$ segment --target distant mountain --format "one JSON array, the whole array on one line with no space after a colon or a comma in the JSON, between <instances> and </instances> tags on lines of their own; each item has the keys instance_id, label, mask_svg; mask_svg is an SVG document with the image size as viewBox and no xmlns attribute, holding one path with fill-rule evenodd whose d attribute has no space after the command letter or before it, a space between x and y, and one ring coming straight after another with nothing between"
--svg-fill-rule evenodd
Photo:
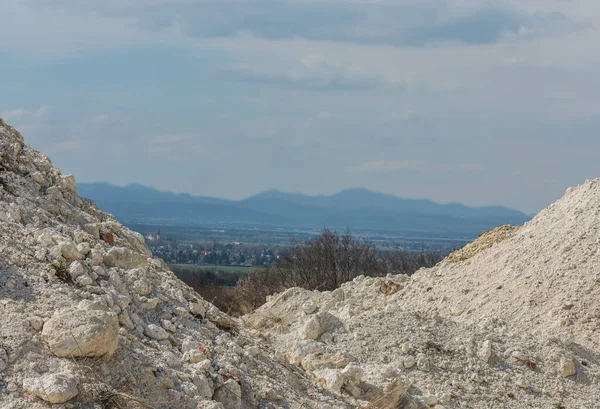
<instances>
[{"instance_id":1,"label":"distant mountain","mask_svg":"<svg viewBox=\"0 0 600 409\"><path fill-rule=\"evenodd\" d=\"M150 223L199 225L214 224L237 224L310 228L321 228L325 227L341 229L391 231L398 233L463 237L474 236L484 230L504 224L522 224L531 218L523 213L503 206L471 207L456 203L440 204L430 200L414 199L404 199L388 194L379 193L361 188L345 190L333 195L312 196L282 192L275 190L267 191L239 201L164 192L137 184L120 187L105 183L79 183L78 190L80 195L94 200L102 210L112 213L123 223Z\"/></svg>"}]
</instances>

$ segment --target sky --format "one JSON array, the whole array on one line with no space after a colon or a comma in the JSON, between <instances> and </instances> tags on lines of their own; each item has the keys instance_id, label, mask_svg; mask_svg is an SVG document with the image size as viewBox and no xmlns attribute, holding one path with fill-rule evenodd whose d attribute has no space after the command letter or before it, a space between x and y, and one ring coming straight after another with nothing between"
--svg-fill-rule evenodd
<instances>
[{"instance_id":1,"label":"sky","mask_svg":"<svg viewBox=\"0 0 600 409\"><path fill-rule=\"evenodd\" d=\"M170 191L237 199L270 189L311 194L331 194L346 188L363 187L404 197L479 205L501 204L534 213L562 196L566 188L600 176L600 3L596 0L52 0L3 0L0 22L0 116L21 132L29 144L46 155L66 174L73 173L79 182L106 181L119 185L138 183Z\"/></svg>"}]
</instances>

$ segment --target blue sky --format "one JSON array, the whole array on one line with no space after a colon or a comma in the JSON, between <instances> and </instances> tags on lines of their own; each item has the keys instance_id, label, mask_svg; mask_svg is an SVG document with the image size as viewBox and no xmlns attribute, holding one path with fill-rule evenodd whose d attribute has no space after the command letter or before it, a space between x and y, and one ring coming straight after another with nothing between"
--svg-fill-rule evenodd
<instances>
[{"instance_id":1,"label":"blue sky","mask_svg":"<svg viewBox=\"0 0 600 409\"><path fill-rule=\"evenodd\" d=\"M430 198L442 202L457 201L472 205L503 204L533 213L561 196L567 187L599 176L600 128L600 3L590 0L282 0L4 0L0 17L0 116L18 128L32 146L51 157L65 173L74 173L79 181L107 181L118 184L141 183L162 189L238 199L270 188L320 195L359 186L407 197Z\"/></svg>"}]
</instances>

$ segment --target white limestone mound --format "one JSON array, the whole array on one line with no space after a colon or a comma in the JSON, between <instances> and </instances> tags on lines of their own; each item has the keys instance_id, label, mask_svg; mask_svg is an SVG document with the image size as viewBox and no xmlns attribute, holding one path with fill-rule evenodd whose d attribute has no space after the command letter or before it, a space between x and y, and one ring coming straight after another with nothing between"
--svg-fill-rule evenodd
<instances>
[{"instance_id":1,"label":"white limestone mound","mask_svg":"<svg viewBox=\"0 0 600 409\"><path fill-rule=\"evenodd\" d=\"M272 346L248 332L237 319L225 315L176 278L162 261L153 258L142 237L121 225L110 215L99 211L92 201L77 196L75 177L62 175L45 156L27 146L17 131L0 120L0 409L75 408L98 408L102 407L175 409L320 408L352 408L355 401L315 384L305 372L276 357Z\"/></svg>"},{"instance_id":2,"label":"white limestone mound","mask_svg":"<svg viewBox=\"0 0 600 409\"><path fill-rule=\"evenodd\" d=\"M396 394L394 402L402 407L487 408L600 408L600 180L593 180L568 190L566 195L520 228L504 227L487 233L477 242L431 269L422 269L410 277L401 275L378 278L359 277L333 292L313 292L295 288L270 297L265 305L243 319L246 325L265 335L286 360L310 373L315 381L338 394L355 398L358 405L376 407ZM320 325L319 316L333 316L340 324L326 330ZM343 375L350 368L359 368L363 376L353 379Z\"/></svg>"}]
</instances>

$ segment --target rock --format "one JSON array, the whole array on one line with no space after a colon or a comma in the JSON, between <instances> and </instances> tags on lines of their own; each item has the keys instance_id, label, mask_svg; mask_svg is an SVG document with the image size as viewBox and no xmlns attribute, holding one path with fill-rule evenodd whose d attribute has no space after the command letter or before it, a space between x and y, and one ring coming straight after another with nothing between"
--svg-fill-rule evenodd
<instances>
[{"instance_id":1,"label":"rock","mask_svg":"<svg viewBox=\"0 0 600 409\"><path fill-rule=\"evenodd\" d=\"M190 302L189 305L189 310L193 315L203 317L206 315L206 309L204 305L200 303L194 302Z\"/></svg>"},{"instance_id":2,"label":"rock","mask_svg":"<svg viewBox=\"0 0 600 409\"><path fill-rule=\"evenodd\" d=\"M177 328L175 324L169 320L161 320L161 324L164 329L170 332L175 333L177 330Z\"/></svg>"},{"instance_id":3,"label":"rock","mask_svg":"<svg viewBox=\"0 0 600 409\"><path fill-rule=\"evenodd\" d=\"M89 243L85 242L84 242L77 245L76 248L82 255L87 256L91 251L91 249Z\"/></svg>"},{"instance_id":4,"label":"rock","mask_svg":"<svg viewBox=\"0 0 600 409\"><path fill-rule=\"evenodd\" d=\"M132 290L137 294L141 296L145 296L149 295L152 291L152 285L146 280L141 280L141 279L135 281L132 286Z\"/></svg>"},{"instance_id":5,"label":"rock","mask_svg":"<svg viewBox=\"0 0 600 409\"><path fill-rule=\"evenodd\" d=\"M42 336L49 346L53 354L60 357L92 357L111 356L116 350L118 346L118 339L119 323L116 314L98 310L83 310L70 308L57 313L49 320L45 324L42 331Z\"/></svg>"},{"instance_id":6,"label":"rock","mask_svg":"<svg viewBox=\"0 0 600 409\"><path fill-rule=\"evenodd\" d=\"M574 342L572 334L567 332L564 332L557 335L556 336L557 341L561 344L565 346L569 346Z\"/></svg>"},{"instance_id":7,"label":"rock","mask_svg":"<svg viewBox=\"0 0 600 409\"><path fill-rule=\"evenodd\" d=\"M71 277L74 280L85 273L85 270L83 264L79 261L73 261L70 265L68 270Z\"/></svg>"},{"instance_id":8,"label":"rock","mask_svg":"<svg viewBox=\"0 0 600 409\"><path fill-rule=\"evenodd\" d=\"M206 351L197 349L199 350L193 349L195 350L190 350L185 352L183 356L184 361L187 361L192 363L196 363L204 361L207 357L208 356Z\"/></svg>"},{"instance_id":9,"label":"rock","mask_svg":"<svg viewBox=\"0 0 600 409\"><path fill-rule=\"evenodd\" d=\"M85 286L90 285L94 283L94 281L89 275L85 274L81 275L76 279L77 284L81 286Z\"/></svg>"},{"instance_id":10,"label":"rock","mask_svg":"<svg viewBox=\"0 0 600 409\"><path fill-rule=\"evenodd\" d=\"M312 340L316 340L320 338L323 333L332 329L338 327L342 324L340 320L331 314L327 312L321 312L309 318L305 325L300 329L300 335L305 339Z\"/></svg>"},{"instance_id":11,"label":"rock","mask_svg":"<svg viewBox=\"0 0 600 409\"><path fill-rule=\"evenodd\" d=\"M573 359L564 357L560 359L560 372L563 377L569 377L575 375L576 375L577 372L575 363Z\"/></svg>"},{"instance_id":12,"label":"rock","mask_svg":"<svg viewBox=\"0 0 600 409\"><path fill-rule=\"evenodd\" d=\"M404 367L408 369L412 368L416 363L416 359L415 358L411 356L408 356L404 358L403 363Z\"/></svg>"},{"instance_id":13,"label":"rock","mask_svg":"<svg viewBox=\"0 0 600 409\"><path fill-rule=\"evenodd\" d=\"M302 305L302 308L306 315L307 314L311 314L316 311L318 307L316 303L312 300L309 300Z\"/></svg>"},{"instance_id":14,"label":"rock","mask_svg":"<svg viewBox=\"0 0 600 409\"><path fill-rule=\"evenodd\" d=\"M301 329L300 334L304 339L313 340L317 340L325 331L321 326L318 317L314 316L315 317L311 317Z\"/></svg>"},{"instance_id":15,"label":"rock","mask_svg":"<svg viewBox=\"0 0 600 409\"><path fill-rule=\"evenodd\" d=\"M430 370L430 363L428 359L425 355L421 354L417 357L417 368L422 371L427 372Z\"/></svg>"},{"instance_id":16,"label":"rock","mask_svg":"<svg viewBox=\"0 0 600 409\"><path fill-rule=\"evenodd\" d=\"M200 396L206 399L211 399L214 393L212 386L213 382L208 379L204 374L201 374L193 377L192 382L196 387Z\"/></svg>"},{"instance_id":17,"label":"rock","mask_svg":"<svg viewBox=\"0 0 600 409\"><path fill-rule=\"evenodd\" d=\"M25 392L53 404L62 404L72 399L78 395L78 380L73 375L66 373L58 373L45 375L34 378L27 378L23 380L23 388Z\"/></svg>"},{"instance_id":18,"label":"rock","mask_svg":"<svg viewBox=\"0 0 600 409\"><path fill-rule=\"evenodd\" d=\"M136 253L127 248L121 247L113 247L106 253L104 255L103 261L106 266L111 267L115 267L126 270L145 267L148 265L148 257L142 254Z\"/></svg>"},{"instance_id":19,"label":"rock","mask_svg":"<svg viewBox=\"0 0 600 409\"><path fill-rule=\"evenodd\" d=\"M312 372L317 381L336 393L340 393L342 388L348 383L358 386L360 383L364 375L364 371L356 365L350 364L344 369L323 369Z\"/></svg>"},{"instance_id":20,"label":"rock","mask_svg":"<svg viewBox=\"0 0 600 409\"><path fill-rule=\"evenodd\" d=\"M110 245L112 246L115 245L115 238L113 234L109 232L102 234L104 240Z\"/></svg>"},{"instance_id":21,"label":"rock","mask_svg":"<svg viewBox=\"0 0 600 409\"><path fill-rule=\"evenodd\" d=\"M7 363L3 360L5 359L0 358L0 372L3 372L7 367Z\"/></svg>"},{"instance_id":22,"label":"rock","mask_svg":"<svg viewBox=\"0 0 600 409\"><path fill-rule=\"evenodd\" d=\"M487 340L482 343L481 347L478 352L478 355L481 360L485 362L489 362L492 356L492 346L491 341Z\"/></svg>"},{"instance_id":23,"label":"rock","mask_svg":"<svg viewBox=\"0 0 600 409\"><path fill-rule=\"evenodd\" d=\"M40 317L36 316L29 318L29 323L32 328L38 331L40 331L42 328L44 324L44 320Z\"/></svg>"},{"instance_id":24,"label":"rock","mask_svg":"<svg viewBox=\"0 0 600 409\"><path fill-rule=\"evenodd\" d=\"M64 242L59 245L60 250L62 255L67 261L71 261L80 260L84 258L84 257L77 249L73 243L69 242Z\"/></svg>"},{"instance_id":25,"label":"rock","mask_svg":"<svg viewBox=\"0 0 600 409\"><path fill-rule=\"evenodd\" d=\"M168 339L169 335L163 328L155 324L149 324L144 330L144 334L150 338L157 340L163 340Z\"/></svg>"},{"instance_id":26,"label":"rock","mask_svg":"<svg viewBox=\"0 0 600 409\"><path fill-rule=\"evenodd\" d=\"M236 381L232 379L228 379L220 388L216 390L214 394L213 399L223 404L224 409L241 409L242 405L242 393L240 385Z\"/></svg>"},{"instance_id":27,"label":"rock","mask_svg":"<svg viewBox=\"0 0 600 409\"><path fill-rule=\"evenodd\" d=\"M63 188L70 192L74 193L78 192L76 190L76 180L74 176L72 175L63 175L61 179L60 183Z\"/></svg>"}]
</instances>

